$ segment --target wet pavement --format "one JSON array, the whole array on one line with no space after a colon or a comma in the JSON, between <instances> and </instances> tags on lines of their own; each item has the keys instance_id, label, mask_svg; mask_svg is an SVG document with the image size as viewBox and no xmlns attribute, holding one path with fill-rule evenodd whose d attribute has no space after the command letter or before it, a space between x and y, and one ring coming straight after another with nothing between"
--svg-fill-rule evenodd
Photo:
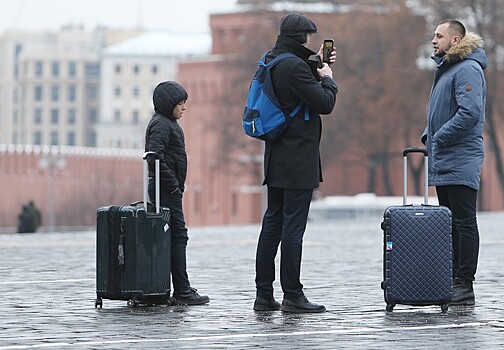
<instances>
[{"instance_id":1,"label":"wet pavement","mask_svg":"<svg viewBox=\"0 0 504 350\"><path fill-rule=\"evenodd\" d=\"M0 307L0 349L196 349L377 349L499 349L504 347L504 238L503 232L504 213L491 214L483 213L479 215L481 238L480 261L475 287L476 307L452 307L444 315L438 306L416 307L397 305L392 313L387 313L380 284L382 277L382 235L379 217L308 223L303 254L302 279L307 297L312 301L324 304L328 311L322 314L293 315L280 312L253 312L252 307L255 295L254 280L254 259L259 226L191 228L188 250L188 270L192 285L211 297L211 303L201 306L163 306L128 308L125 301L103 300L103 309L95 309L95 232L16 234L0 234L0 294L4 297ZM282 296L280 286L275 281L276 297L281 302Z\"/></svg>"}]
</instances>

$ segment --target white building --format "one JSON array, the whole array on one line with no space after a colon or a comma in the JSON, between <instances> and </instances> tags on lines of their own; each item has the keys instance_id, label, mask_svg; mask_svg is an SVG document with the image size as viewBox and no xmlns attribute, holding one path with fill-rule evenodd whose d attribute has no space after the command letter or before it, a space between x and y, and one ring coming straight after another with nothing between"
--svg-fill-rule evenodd
<instances>
[{"instance_id":1,"label":"white building","mask_svg":"<svg viewBox=\"0 0 504 350\"><path fill-rule=\"evenodd\" d=\"M99 118L100 88L100 54L102 48L137 33L137 31L111 31L101 28L87 33L82 27L68 26L57 32L41 32L7 31L0 36L0 143L16 144L96 146L95 125Z\"/></svg>"},{"instance_id":2,"label":"white building","mask_svg":"<svg viewBox=\"0 0 504 350\"><path fill-rule=\"evenodd\" d=\"M211 49L211 34L178 33L162 30L152 30L104 49L101 58L100 95L100 118L96 128L98 147L129 148L143 148L145 128L153 113L152 94L155 87L159 82L167 80L178 80L178 65L181 60L208 55Z\"/></svg>"}]
</instances>

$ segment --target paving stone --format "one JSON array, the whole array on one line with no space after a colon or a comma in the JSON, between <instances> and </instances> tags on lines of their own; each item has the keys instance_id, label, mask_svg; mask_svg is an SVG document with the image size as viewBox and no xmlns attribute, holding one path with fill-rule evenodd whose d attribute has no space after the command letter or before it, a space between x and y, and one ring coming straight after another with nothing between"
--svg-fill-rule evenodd
<instances>
[{"instance_id":1,"label":"paving stone","mask_svg":"<svg viewBox=\"0 0 504 350\"><path fill-rule=\"evenodd\" d=\"M504 240L501 228L504 221L504 213L480 213L479 218L481 237L480 261L475 287L476 307L451 307L445 315L438 306L421 307L397 306L392 313L387 313L380 284L382 277L382 235L379 217L310 222L305 235L302 270L302 279L307 297L314 302L324 304L328 311L322 314L293 315L280 312L253 312L252 307L255 295L254 278L255 251L259 225L197 228L189 228L188 269L192 285L211 297L211 303L201 306L163 306L128 308L125 301L103 300L103 309L95 309L95 232L39 233L24 235L0 234L0 294L4 296L0 308L0 349L29 349L38 348L61 349L76 347L80 349L227 349L263 348L280 349L367 349L383 347L390 349L472 349L476 348L497 349L504 347L504 272L503 268ZM282 296L279 284L275 281L275 296L281 302Z\"/></svg>"}]
</instances>

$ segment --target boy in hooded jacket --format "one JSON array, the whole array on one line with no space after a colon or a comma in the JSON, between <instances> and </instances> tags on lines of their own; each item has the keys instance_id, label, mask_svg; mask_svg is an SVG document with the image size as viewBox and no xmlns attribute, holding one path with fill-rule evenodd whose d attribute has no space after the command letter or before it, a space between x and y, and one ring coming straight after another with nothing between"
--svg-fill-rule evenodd
<instances>
[{"instance_id":1,"label":"boy in hooded jacket","mask_svg":"<svg viewBox=\"0 0 504 350\"><path fill-rule=\"evenodd\" d=\"M434 83L431 92L427 115L427 126L422 136L422 142L426 145L429 156L429 185L436 187L439 204L448 207L452 212L453 269L454 287L451 305L472 305L475 301L473 286L477 266L479 249L479 234L476 215L477 194L480 186L480 178L484 155L483 130L485 117L486 85L483 70L488 66L482 38L477 34L466 31L464 25L456 20L448 19L440 22L437 27L432 42L434 53L433 59L437 65Z\"/></svg>"},{"instance_id":2,"label":"boy in hooded jacket","mask_svg":"<svg viewBox=\"0 0 504 350\"><path fill-rule=\"evenodd\" d=\"M198 294L196 289L191 287L186 269L186 251L188 236L183 212L182 201L187 171L187 156L185 148L184 133L178 122L186 109L186 103L188 95L185 89L175 81L165 81L158 84L153 93L154 114L147 127L145 138L145 152L151 151L157 153L160 158L160 205L170 209L171 244L171 270L173 289L173 298L176 304L183 305L195 305L208 303L210 300L208 296ZM149 196L152 201L155 197L154 162L149 162Z\"/></svg>"}]
</instances>

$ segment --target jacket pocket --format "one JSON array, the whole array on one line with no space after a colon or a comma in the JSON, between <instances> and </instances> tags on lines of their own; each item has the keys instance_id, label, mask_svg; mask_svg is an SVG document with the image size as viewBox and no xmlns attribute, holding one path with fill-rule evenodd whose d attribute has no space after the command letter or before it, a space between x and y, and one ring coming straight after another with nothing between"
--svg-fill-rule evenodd
<instances>
[{"instance_id":1,"label":"jacket pocket","mask_svg":"<svg viewBox=\"0 0 504 350\"><path fill-rule=\"evenodd\" d=\"M439 147L438 143L434 140L432 140L432 156L433 162L432 166L434 171L438 174L444 174L449 173L454 171L456 167L456 158L450 147L445 148Z\"/></svg>"}]
</instances>

